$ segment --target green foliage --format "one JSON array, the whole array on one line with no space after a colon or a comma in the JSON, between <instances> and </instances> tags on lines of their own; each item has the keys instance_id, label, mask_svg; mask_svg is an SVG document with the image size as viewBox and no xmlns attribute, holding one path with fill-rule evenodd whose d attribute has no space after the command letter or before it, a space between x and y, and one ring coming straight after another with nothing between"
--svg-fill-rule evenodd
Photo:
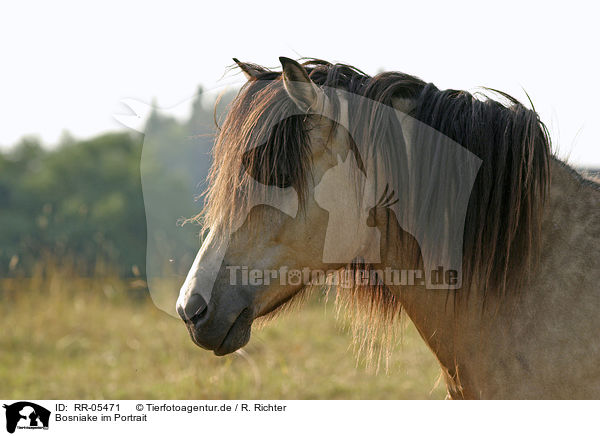
<instances>
[{"instance_id":1,"label":"green foliage","mask_svg":"<svg viewBox=\"0 0 600 436\"><path fill-rule=\"evenodd\" d=\"M171 247L161 246L162 252L177 251L174 247L181 247L186 254L198 249L197 229L187 225L185 231L175 232L177 220L195 215L202 205L194 200L205 186L205 177L209 167L214 129L214 116L211 103L203 102L200 88L189 119L181 122L155 110L148 119L144 135L128 132L109 133L87 140L77 141L67 135L55 148L44 148L36 138L25 138L10 150L0 153L0 276L15 275L29 275L41 258L75 259L80 273L91 274L99 264L115 266L122 275L130 275L134 271L145 272L147 223L157 223L167 229L165 235L155 230L149 242L152 251L157 243L156 238L170 241ZM145 210L141 178L144 177L144 194L156 202ZM232 100L230 93L225 100Z\"/></svg>"},{"instance_id":2,"label":"green foliage","mask_svg":"<svg viewBox=\"0 0 600 436\"><path fill-rule=\"evenodd\" d=\"M140 185L139 162L141 150L141 136L127 133L110 133L85 141L62 144L53 150L44 150L36 140L25 139L8 153L0 156L0 273L7 274L11 264L27 275L32 264L42 255L76 258L83 271L89 271L99 260L109 260L130 269L132 265L143 265L145 249L145 219Z\"/></svg>"}]
</instances>

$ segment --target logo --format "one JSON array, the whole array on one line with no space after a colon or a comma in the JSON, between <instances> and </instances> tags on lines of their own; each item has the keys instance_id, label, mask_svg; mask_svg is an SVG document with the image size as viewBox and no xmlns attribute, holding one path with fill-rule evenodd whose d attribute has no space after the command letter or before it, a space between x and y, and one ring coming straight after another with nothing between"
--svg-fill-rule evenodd
<instances>
[{"instance_id":1,"label":"logo","mask_svg":"<svg viewBox=\"0 0 600 436\"><path fill-rule=\"evenodd\" d=\"M48 430L49 422L51 412L43 407L31 402L21 401L8 405L2 405L6 410L6 428L9 433L14 433L16 429L41 429Z\"/></svg>"}]
</instances>

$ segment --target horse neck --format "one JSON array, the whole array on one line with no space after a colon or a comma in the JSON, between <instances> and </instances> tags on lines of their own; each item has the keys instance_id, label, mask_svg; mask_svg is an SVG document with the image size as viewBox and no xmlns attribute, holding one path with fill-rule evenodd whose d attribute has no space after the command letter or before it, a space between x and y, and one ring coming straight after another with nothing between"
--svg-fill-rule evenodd
<instances>
[{"instance_id":1,"label":"horse neck","mask_svg":"<svg viewBox=\"0 0 600 436\"><path fill-rule=\"evenodd\" d=\"M588 357L593 349L600 358L600 349L594 346L596 333L600 327L597 314L600 309L600 293L597 285L600 281L600 264L597 254L600 238L600 191L584 184L562 163L555 161L551 164L552 179L542 223L541 259L533 280L521 289L508 289L505 297L495 297L492 291L485 299L482 291L429 290L422 288L392 288L419 332L440 363L452 398L551 398L596 396L600 394L600 382L590 384L589 380L597 371L597 365ZM384 263L397 268L393 255L384 258ZM578 379L586 387L584 391L573 391ZM581 360L575 363L570 356L581 353ZM572 378L572 383L556 381ZM573 342L574 333L579 340ZM399 235L389 234L393 239Z\"/></svg>"}]
</instances>

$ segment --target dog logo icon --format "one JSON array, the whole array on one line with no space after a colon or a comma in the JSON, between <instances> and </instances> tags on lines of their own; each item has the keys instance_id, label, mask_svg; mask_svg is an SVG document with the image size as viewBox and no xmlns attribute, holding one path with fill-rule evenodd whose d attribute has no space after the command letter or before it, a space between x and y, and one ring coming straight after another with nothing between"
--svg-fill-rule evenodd
<instances>
[{"instance_id":1,"label":"dog logo icon","mask_svg":"<svg viewBox=\"0 0 600 436\"><path fill-rule=\"evenodd\" d=\"M14 433L16 429L48 429L50 416L51 412L45 408L32 402L22 401L7 405L2 405L6 410L6 428L9 433Z\"/></svg>"}]
</instances>

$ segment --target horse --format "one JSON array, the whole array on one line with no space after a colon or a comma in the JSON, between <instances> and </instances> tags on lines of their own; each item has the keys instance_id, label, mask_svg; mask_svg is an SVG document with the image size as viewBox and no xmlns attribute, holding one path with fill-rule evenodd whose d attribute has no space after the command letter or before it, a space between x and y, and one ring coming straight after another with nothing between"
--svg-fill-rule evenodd
<instances>
[{"instance_id":1,"label":"horse","mask_svg":"<svg viewBox=\"0 0 600 436\"><path fill-rule=\"evenodd\" d=\"M439 362L450 399L569 399L600 398L600 263L598 253L600 237L600 184L587 180L552 154L549 133L536 112L506 93L494 90L474 94L458 90L441 90L417 77L397 72L383 72L371 77L353 66L311 59L300 62L281 57L281 71L233 59L247 78L217 134L204 209L197 217L207 234L179 294L176 309L196 344L221 356L236 351L249 342L253 321L283 309L319 280L276 280L268 271L325 271L325 275L372 272L375 278L342 287L339 281L325 281L347 305L364 312L353 320L369 335L394 323L405 312ZM433 277L408 283L383 278L384 270L419 271L432 265L436 249L447 252L437 260L459 255L459 278L441 288L428 287ZM335 208L327 210L320 198L358 206L356 230L328 237ZM320 185L331 179L332 170L344 186L360 186L356 192L372 191L362 206L347 193L320 194ZM433 236L413 231L424 221L442 223ZM344 257L324 259L325 245L343 246ZM435 134L443 139L422 158L416 158ZM458 143L465 154L443 152ZM375 250L366 255L364 247L377 238ZM347 104L353 95L362 98L357 104ZM458 175L449 176L448 168L459 168ZM338 215L336 223L351 230ZM402 115L389 116L387 108ZM415 178L423 183L413 190ZM455 215L459 225L449 225ZM441 201L442 209L431 209Z\"/></svg>"}]
</instances>

